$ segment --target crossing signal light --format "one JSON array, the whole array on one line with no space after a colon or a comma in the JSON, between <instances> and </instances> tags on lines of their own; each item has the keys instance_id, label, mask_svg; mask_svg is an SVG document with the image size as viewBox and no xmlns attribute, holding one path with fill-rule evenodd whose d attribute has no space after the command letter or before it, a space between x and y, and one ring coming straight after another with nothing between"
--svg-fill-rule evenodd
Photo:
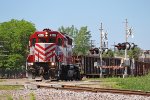
<instances>
[{"instance_id":1,"label":"crossing signal light","mask_svg":"<svg viewBox=\"0 0 150 100\"><path fill-rule=\"evenodd\" d=\"M118 50L123 50L127 49L128 50L133 49L138 45L136 45L133 43L129 44L131 43L125 42L123 43L117 43L119 44L114 46L117 47Z\"/></svg>"},{"instance_id":2,"label":"crossing signal light","mask_svg":"<svg viewBox=\"0 0 150 100\"><path fill-rule=\"evenodd\" d=\"M99 49L98 48L94 48L94 50L95 54L99 54Z\"/></svg>"},{"instance_id":3,"label":"crossing signal light","mask_svg":"<svg viewBox=\"0 0 150 100\"><path fill-rule=\"evenodd\" d=\"M126 49L129 50L130 50L131 47L130 43L126 42Z\"/></svg>"},{"instance_id":4,"label":"crossing signal light","mask_svg":"<svg viewBox=\"0 0 150 100\"><path fill-rule=\"evenodd\" d=\"M97 48L93 48L95 49L91 49L89 50L91 54L99 54L99 49Z\"/></svg>"},{"instance_id":5,"label":"crossing signal light","mask_svg":"<svg viewBox=\"0 0 150 100\"><path fill-rule=\"evenodd\" d=\"M103 49L102 54L104 53L108 54L108 48L103 48L102 51Z\"/></svg>"},{"instance_id":6,"label":"crossing signal light","mask_svg":"<svg viewBox=\"0 0 150 100\"><path fill-rule=\"evenodd\" d=\"M138 46L133 43L131 43L131 48L132 50L136 47Z\"/></svg>"},{"instance_id":7,"label":"crossing signal light","mask_svg":"<svg viewBox=\"0 0 150 100\"><path fill-rule=\"evenodd\" d=\"M123 50L128 49L126 50L130 50L131 45L129 44L131 43L126 42L121 44L121 49Z\"/></svg>"},{"instance_id":8,"label":"crossing signal light","mask_svg":"<svg viewBox=\"0 0 150 100\"><path fill-rule=\"evenodd\" d=\"M91 49L89 50L91 54L94 54L94 49Z\"/></svg>"},{"instance_id":9,"label":"crossing signal light","mask_svg":"<svg viewBox=\"0 0 150 100\"><path fill-rule=\"evenodd\" d=\"M103 55L104 51L107 55L108 51L108 48L102 48L102 51L99 50L101 49L97 48L93 48L95 49L91 49L89 50L91 54L100 54L98 53L102 52Z\"/></svg>"},{"instance_id":10,"label":"crossing signal light","mask_svg":"<svg viewBox=\"0 0 150 100\"><path fill-rule=\"evenodd\" d=\"M122 43L121 45L121 49L124 50L126 49L126 43Z\"/></svg>"},{"instance_id":11,"label":"crossing signal light","mask_svg":"<svg viewBox=\"0 0 150 100\"><path fill-rule=\"evenodd\" d=\"M118 50L121 50L122 48L121 43L117 43L119 44L114 46L117 47Z\"/></svg>"}]
</instances>

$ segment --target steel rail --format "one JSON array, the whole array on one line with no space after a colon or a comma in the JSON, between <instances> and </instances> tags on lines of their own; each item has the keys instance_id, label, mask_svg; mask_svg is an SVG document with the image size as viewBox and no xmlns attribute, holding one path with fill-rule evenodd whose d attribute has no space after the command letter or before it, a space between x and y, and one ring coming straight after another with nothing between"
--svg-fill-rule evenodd
<instances>
[{"instance_id":1,"label":"steel rail","mask_svg":"<svg viewBox=\"0 0 150 100\"><path fill-rule=\"evenodd\" d=\"M117 89L113 89L99 88L85 87L77 86L67 85L55 86L57 87L53 86L48 86L40 85L37 87L42 88L52 88L56 89L60 90L58 89L63 90L67 90L79 92L87 91L88 92L92 92L96 93L100 92L104 93L102 92L109 93L114 93L128 95L139 95L146 96L150 96L150 92L139 91L131 90L127 90Z\"/></svg>"}]
</instances>

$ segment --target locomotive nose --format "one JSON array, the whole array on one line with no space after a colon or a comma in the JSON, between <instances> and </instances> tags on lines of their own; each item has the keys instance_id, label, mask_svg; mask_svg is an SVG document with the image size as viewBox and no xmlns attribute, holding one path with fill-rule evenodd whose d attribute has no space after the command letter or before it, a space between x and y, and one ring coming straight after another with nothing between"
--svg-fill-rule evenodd
<instances>
[{"instance_id":1,"label":"locomotive nose","mask_svg":"<svg viewBox=\"0 0 150 100\"><path fill-rule=\"evenodd\" d=\"M36 43L35 46L35 62L55 62L55 51L56 47L55 43Z\"/></svg>"}]
</instances>

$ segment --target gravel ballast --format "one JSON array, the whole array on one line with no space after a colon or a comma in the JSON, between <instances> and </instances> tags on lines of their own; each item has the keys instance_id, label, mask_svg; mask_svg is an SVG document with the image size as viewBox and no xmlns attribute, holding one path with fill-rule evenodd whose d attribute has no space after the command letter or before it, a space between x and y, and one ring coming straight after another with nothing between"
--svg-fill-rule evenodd
<instances>
[{"instance_id":1,"label":"gravel ballast","mask_svg":"<svg viewBox=\"0 0 150 100\"><path fill-rule=\"evenodd\" d=\"M33 93L36 99L37 100L150 100L150 97L135 95L126 95L120 94L104 93L99 93L83 92L77 92L64 90L48 89L38 89L34 90L25 89L21 90L0 90L0 100L5 100L5 99L7 100L8 96L8 95L12 97L13 99L14 100L21 100L19 99L26 100L30 100L30 94Z\"/></svg>"}]
</instances>

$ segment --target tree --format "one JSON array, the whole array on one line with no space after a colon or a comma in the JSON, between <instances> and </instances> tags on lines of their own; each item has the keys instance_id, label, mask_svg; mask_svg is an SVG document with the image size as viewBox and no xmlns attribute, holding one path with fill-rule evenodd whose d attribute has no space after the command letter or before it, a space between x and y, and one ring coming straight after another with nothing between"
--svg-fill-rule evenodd
<instances>
[{"instance_id":1,"label":"tree","mask_svg":"<svg viewBox=\"0 0 150 100\"><path fill-rule=\"evenodd\" d=\"M118 57L124 57L125 55L125 51L123 50L116 50L115 53Z\"/></svg>"},{"instance_id":2,"label":"tree","mask_svg":"<svg viewBox=\"0 0 150 100\"><path fill-rule=\"evenodd\" d=\"M107 58L111 58L114 57L114 50L113 52L110 48L107 53L104 52L102 56Z\"/></svg>"},{"instance_id":3,"label":"tree","mask_svg":"<svg viewBox=\"0 0 150 100\"><path fill-rule=\"evenodd\" d=\"M24 62L26 61L27 47L29 39L29 37L36 29L34 24L30 22L23 20L19 20L13 19L7 22L0 23L0 41L4 42L4 41L6 42L2 45L4 46L3 49L4 50L8 51L7 54L9 56L5 57L2 57L4 58L0 63L1 67L5 67L5 68L9 67L13 68L20 67L24 64L25 64ZM2 51L1 54L4 54Z\"/></svg>"},{"instance_id":4,"label":"tree","mask_svg":"<svg viewBox=\"0 0 150 100\"><path fill-rule=\"evenodd\" d=\"M59 28L58 29L59 32L65 33L72 37L73 39L77 36L78 32L78 29L73 26L75 25L70 26L72 27L66 27L66 28L62 26Z\"/></svg>"},{"instance_id":5,"label":"tree","mask_svg":"<svg viewBox=\"0 0 150 100\"><path fill-rule=\"evenodd\" d=\"M79 55L83 55L87 54L88 50L89 52L90 46L90 40L91 36L90 31L89 32L86 25L85 27L81 27L77 35L74 40L75 44L75 46L73 50L75 54Z\"/></svg>"},{"instance_id":6,"label":"tree","mask_svg":"<svg viewBox=\"0 0 150 100\"><path fill-rule=\"evenodd\" d=\"M62 25L58 30L59 31L65 33L72 37L74 41L73 42L74 47L73 50L73 54L78 55L85 55L88 51L90 47L90 43L89 43L91 36L90 31L88 31L87 26L83 27L82 26L79 30L72 25L71 27L66 27L65 29Z\"/></svg>"},{"instance_id":7,"label":"tree","mask_svg":"<svg viewBox=\"0 0 150 100\"><path fill-rule=\"evenodd\" d=\"M133 50L129 50L128 52L129 58L134 58L135 60L139 60L138 59L140 55L141 49L137 47L136 46Z\"/></svg>"},{"instance_id":8,"label":"tree","mask_svg":"<svg viewBox=\"0 0 150 100\"><path fill-rule=\"evenodd\" d=\"M138 59L140 55L141 51L142 50L138 47L133 48L135 49L127 50L127 53L130 59L134 58L135 60L139 60ZM122 57L126 56L125 55L125 51L123 50L118 50L120 51L116 52L117 56Z\"/></svg>"}]
</instances>

